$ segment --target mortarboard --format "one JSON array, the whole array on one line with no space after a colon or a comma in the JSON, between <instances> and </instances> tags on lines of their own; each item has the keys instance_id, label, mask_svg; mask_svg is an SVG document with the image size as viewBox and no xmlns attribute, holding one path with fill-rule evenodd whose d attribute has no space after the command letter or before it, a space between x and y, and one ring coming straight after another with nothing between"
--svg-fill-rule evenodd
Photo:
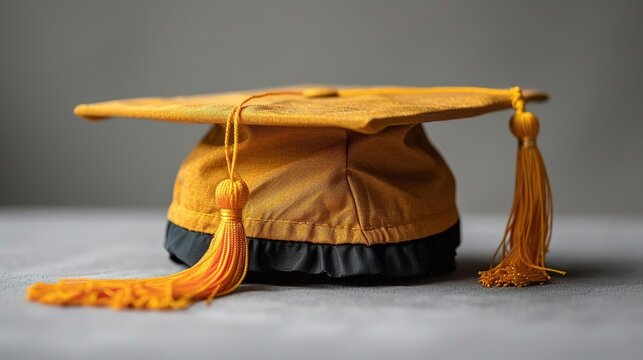
<instances>
[{"instance_id":1,"label":"mortarboard","mask_svg":"<svg viewBox=\"0 0 643 360\"><path fill-rule=\"evenodd\" d=\"M518 140L514 201L503 239L496 253L500 259L488 270L479 273L482 286L523 286L550 281L549 271L564 273L545 267L545 255L549 245L553 216L552 197L545 166L536 144L540 121L524 108L527 101L543 101L548 97L544 92L470 87L380 87L368 88L301 86L275 89L168 98L143 98L111 101L76 106L76 115L93 120L115 117L139 118L178 122L215 124L179 168L169 209L165 246L172 258L191 267L176 274L150 279L64 279L55 284L36 283L28 288L27 299L49 304L109 306L115 308L170 309L185 307L197 300L210 299L233 292L242 282L248 272L307 273L341 277L357 275L403 276L441 274L453 270L456 247L460 244L459 217L455 201L455 181L445 161L429 141L420 123L466 118L513 107L510 130Z\"/></svg>"}]
</instances>

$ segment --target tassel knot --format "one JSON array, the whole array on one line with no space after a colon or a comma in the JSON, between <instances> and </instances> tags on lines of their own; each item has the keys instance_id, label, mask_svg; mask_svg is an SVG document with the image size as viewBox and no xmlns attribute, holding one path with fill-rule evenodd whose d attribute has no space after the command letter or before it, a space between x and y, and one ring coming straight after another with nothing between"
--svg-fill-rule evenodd
<instances>
[{"instance_id":1,"label":"tassel knot","mask_svg":"<svg viewBox=\"0 0 643 360\"><path fill-rule=\"evenodd\" d=\"M535 141L539 133L539 120L533 113L529 112L518 112L510 119L510 129L513 135L517 138L522 141Z\"/></svg>"},{"instance_id":2,"label":"tassel knot","mask_svg":"<svg viewBox=\"0 0 643 360\"><path fill-rule=\"evenodd\" d=\"M249 190L247 185L240 177L235 179L226 179L219 183L215 191L215 201L218 208L232 210L238 213L241 211L247 202L249 197Z\"/></svg>"}]
</instances>

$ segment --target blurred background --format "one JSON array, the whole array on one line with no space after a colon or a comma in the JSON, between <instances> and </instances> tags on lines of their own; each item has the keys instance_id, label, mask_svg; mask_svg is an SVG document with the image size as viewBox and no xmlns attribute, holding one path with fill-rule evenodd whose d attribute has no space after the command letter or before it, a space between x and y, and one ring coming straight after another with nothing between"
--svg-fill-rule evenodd
<instances>
[{"instance_id":1,"label":"blurred background","mask_svg":"<svg viewBox=\"0 0 643 360\"><path fill-rule=\"evenodd\" d=\"M639 104L643 79L642 2L545 1L537 2L494 1L179 1L3 1L0 7L0 206L68 206L162 208L169 204L175 174L183 158L206 131L208 127L123 119L89 124L71 115L75 104L130 97L183 95L304 83L429 86L456 85L538 88L551 93L551 102L529 107L542 119L540 145L549 168L558 213L643 214L642 163L643 110ZM506 212L512 199L515 143L507 128L510 111L473 119L425 125L429 135L448 160L458 180L458 203L464 213Z\"/></svg>"}]
</instances>

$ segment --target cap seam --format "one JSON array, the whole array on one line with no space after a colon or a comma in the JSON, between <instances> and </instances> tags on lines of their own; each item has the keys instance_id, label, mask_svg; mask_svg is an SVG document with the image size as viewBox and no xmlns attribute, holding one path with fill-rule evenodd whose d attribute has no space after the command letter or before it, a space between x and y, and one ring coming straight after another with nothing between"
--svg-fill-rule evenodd
<instances>
[{"instance_id":1,"label":"cap seam","mask_svg":"<svg viewBox=\"0 0 643 360\"><path fill-rule=\"evenodd\" d=\"M254 222L275 223L296 224L323 227L334 229L340 229L356 231L369 232L377 231L379 230L396 228L413 225L420 223L428 222L433 220L435 214L439 214L446 213L455 209L456 205L452 205L447 208L434 212L429 213L430 217L428 218L415 219L409 222L398 224L391 224L365 228L363 227L354 227L338 225L333 225L325 223L286 220L278 219L271 219L251 217L243 217L243 220ZM172 207L176 207L181 210L179 211L191 213L202 216L214 218L219 218L218 214L206 213L192 210L173 203Z\"/></svg>"},{"instance_id":2,"label":"cap seam","mask_svg":"<svg viewBox=\"0 0 643 360\"><path fill-rule=\"evenodd\" d=\"M349 148L349 144L350 132L345 130L345 151L344 174L344 178L346 182L348 193L352 201L353 206L355 213L355 215L359 225L359 230L364 240L368 243L370 243L370 238L366 235L361 215L359 209L350 180L348 174Z\"/></svg>"}]
</instances>

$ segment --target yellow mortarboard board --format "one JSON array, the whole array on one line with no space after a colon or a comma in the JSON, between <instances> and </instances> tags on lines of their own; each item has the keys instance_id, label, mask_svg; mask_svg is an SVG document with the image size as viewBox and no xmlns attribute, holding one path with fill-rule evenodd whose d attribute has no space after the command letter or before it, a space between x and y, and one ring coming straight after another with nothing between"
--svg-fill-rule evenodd
<instances>
[{"instance_id":1,"label":"yellow mortarboard board","mask_svg":"<svg viewBox=\"0 0 643 360\"><path fill-rule=\"evenodd\" d=\"M550 186L542 157L535 144L540 121L525 109L525 102L546 100L546 94L536 91L463 87L418 88L404 87L384 87L368 88L301 86L285 88L182 97L128 99L76 106L75 114L88 119L127 117L180 122L216 124L183 163L178 173L168 216L166 247L173 258L191 267L176 274L159 278L106 280L65 279L56 284L35 283L28 290L28 299L50 304L110 306L116 308L174 309L184 307L197 300L208 299L235 291L249 271L320 273L335 277L371 274L395 276L439 274L453 270L455 250L459 243L459 219L455 201L455 181L446 164L425 135L421 122L459 119L510 108L516 110L509 127L518 140L516 187L510 217L498 253L500 260L493 268L479 273L482 286L522 286L550 281L548 271L560 272L545 267L545 256L550 240L553 211Z\"/></svg>"}]
</instances>

